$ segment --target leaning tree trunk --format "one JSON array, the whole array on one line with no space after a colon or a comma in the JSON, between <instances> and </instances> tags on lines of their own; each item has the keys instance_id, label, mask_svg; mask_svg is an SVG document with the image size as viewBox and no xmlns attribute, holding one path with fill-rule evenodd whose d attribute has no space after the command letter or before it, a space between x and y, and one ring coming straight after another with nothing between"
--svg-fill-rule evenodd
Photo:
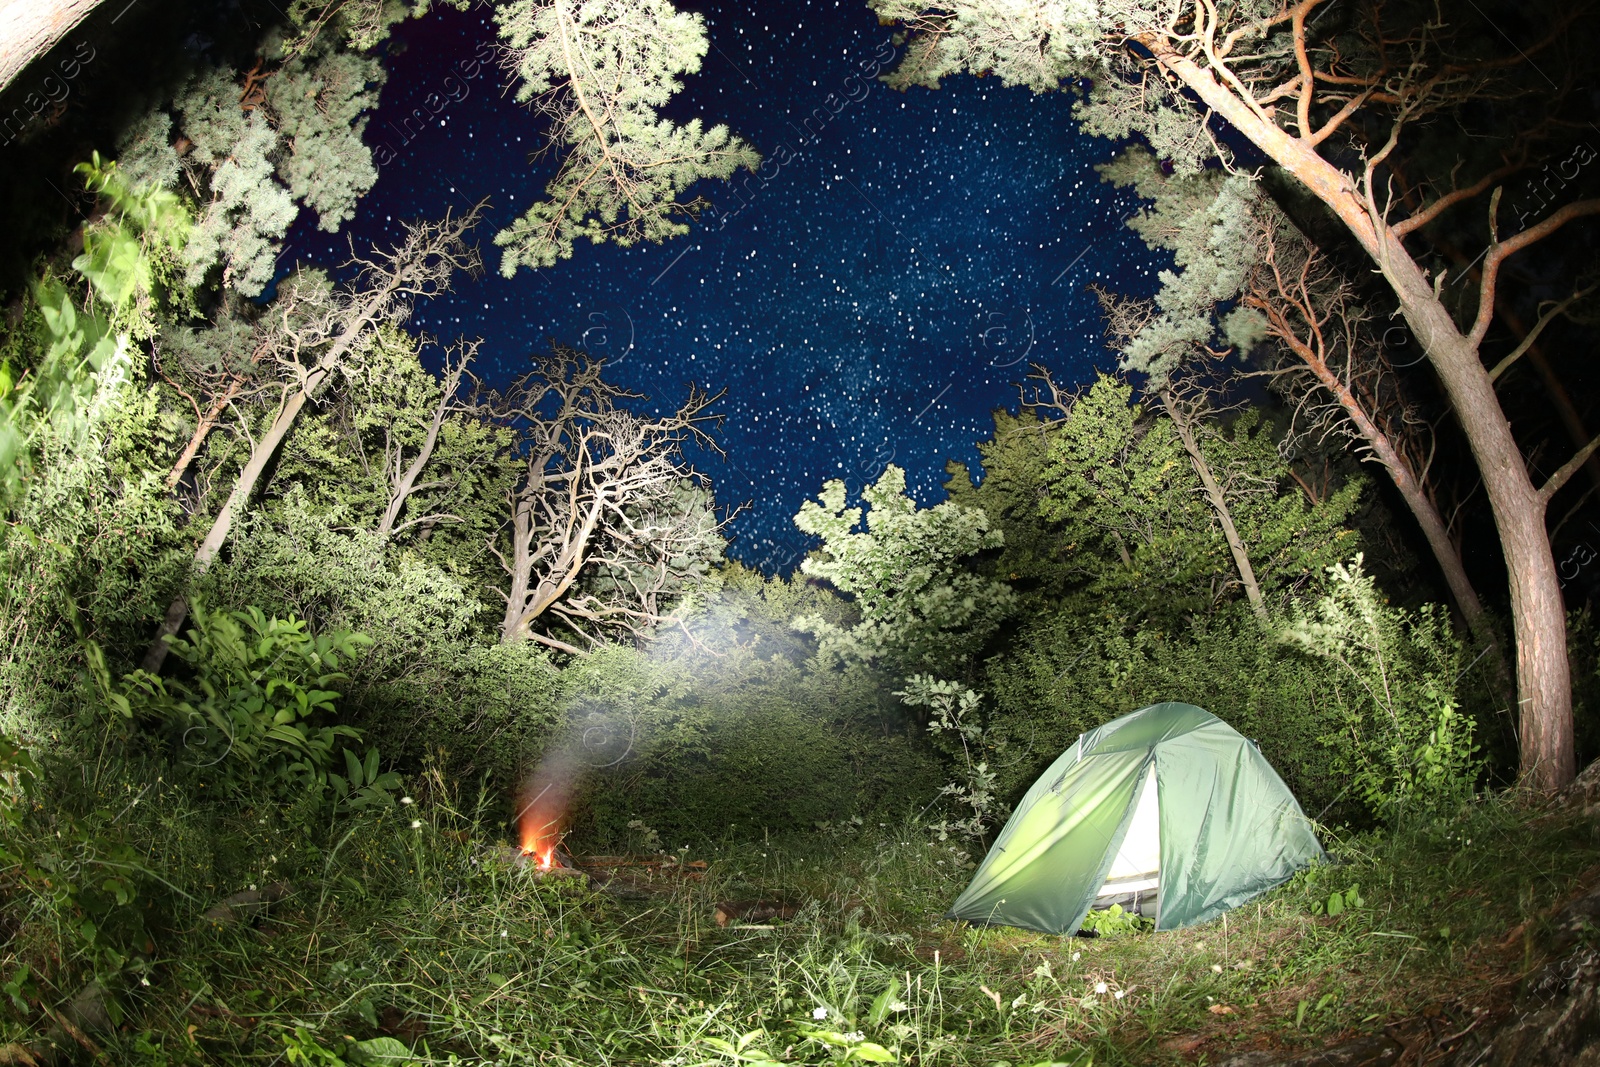
<instances>
[{"instance_id":1,"label":"leaning tree trunk","mask_svg":"<svg viewBox=\"0 0 1600 1067\"><path fill-rule=\"evenodd\" d=\"M12 84L31 62L47 53L92 11L99 6L102 0L0 0L0 92Z\"/></svg>"},{"instance_id":2,"label":"leaning tree trunk","mask_svg":"<svg viewBox=\"0 0 1600 1067\"><path fill-rule=\"evenodd\" d=\"M1475 343L1460 330L1398 235L1361 197L1350 176L1320 156L1313 145L1264 120L1211 73L1151 34L1136 38L1209 107L1294 176L1341 220L1371 257L1395 293L1402 314L1434 366L1480 470L1506 561L1516 647L1522 780L1538 790L1552 792L1570 782L1575 773L1570 675L1563 599L1545 522L1546 496L1534 486Z\"/></svg>"},{"instance_id":3,"label":"leaning tree trunk","mask_svg":"<svg viewBox=\"0 0 1600 1067\"><path fill-rule=\"evenodd\" d=\"M227 541L235 519L247 506L261 477L311 395L310 387L297 391L284 405L253 451L211 527L195 554L191 570L192 575L204 574ZM156 638L147 649L140 666L151 673L159 672L170 647L167 638L178 633L187 617L189 608L187 599L180 593L170 604ZM326 374L316 377L319 386Z\"/></svg>"},{"instance_id":4,"label":"leaning tree trunk","mask_svg":"<svg viewBox=\"0 0 1600 1067\"><path fill-rule=\"evenodd\" d=\"M1269 618L1263 596L1246 548L1236 528L1225 496L1200 448L1185 414L1179 412L1169 390L1164 389L1158 394L1170 417L1176 432L1202 484L1205 493L1220 524L1225 540L1244 588L1248 602L1257 618L1264 622Z\"/></svg>"},{"instance_id":5,"label":"leaning tree trunk","mask_svg":"<svg viewBox=\"0 0 1600 1067\"><path fill-rule=\"evenodd\" d=\"M386 289L371 297L349 326L342 331L327 351L307 373L298 390L286 400L266 433L257 443L205 538L197 549L191 569L191 576L198 576L206 571L226 542L236 518L248 505L262 476L308 400L316 395L354 345L388 296ZM140 666L153 673L159 672L168 652L170 637L178 633L188 615L188 600L180 593L171 602L156 636L148 648Z\"/></svg>"},{"instance_id":6,"label":"leaning tree trunk","mask_svg":"<svg viewBox=\"0 0 1600 1067\"><path fill-rule=\"evenodd\" d=\"M1277 331L1277 335L1312 374L1319 385L1333 396L1370 451L1373 458L1384 468L1419 525L1442 572L1456 604L1478 644L1493 658L1496 674L1504 688L1511 682L1500 646L1480 600L1466 572L1460 554L1436 505L1426 492L1410 461L1395 445L1387 433L1377 425L1362 402L1316 350L1285 328Z\"/></svg>"}]
</instances>

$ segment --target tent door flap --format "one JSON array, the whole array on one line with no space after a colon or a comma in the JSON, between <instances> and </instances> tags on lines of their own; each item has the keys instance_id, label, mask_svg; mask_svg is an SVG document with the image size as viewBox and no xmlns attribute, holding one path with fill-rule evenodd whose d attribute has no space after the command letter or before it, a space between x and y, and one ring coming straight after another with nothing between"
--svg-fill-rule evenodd
<instances>
[{"instance_id":1,"label":"tent door flap","mask_svg":"<svg viewBox=\"0 0 1600 1067\"><path fill-rule=\"evenodd\" d=\"M1153 893L1159 885L1160 842L1159 829L1159 802L1155 763L1151 761L1140 789L1132 819L1104 884L1096 895L1095 908L1107 907L1132 894Z\"/></svg>"}]
</instances>

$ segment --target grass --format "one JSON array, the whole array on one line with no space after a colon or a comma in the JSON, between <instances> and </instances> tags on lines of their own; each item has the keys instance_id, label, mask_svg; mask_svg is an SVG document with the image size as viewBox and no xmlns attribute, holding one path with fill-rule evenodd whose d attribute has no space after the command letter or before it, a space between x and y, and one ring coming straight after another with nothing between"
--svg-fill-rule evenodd
<instances>
[{"instance_id":1,"label":"grass","mask_svg":"<svg viewBox=\"0 0 1600 1067\"><path fill-rule=\"evenodd\" d=\"M727 842L690 855L708 861L700 877L664 871L622 893L593 889L582 879L537 879L486 848L499 835L437 782L416 804L349 823L321 839L256 816L232 827L227 849L235 879L289 879L295 891L257 923L204 923L197 913L240 884L189 882L183 913L123 996L123 1026L99 1037L102 1061L121 1064L406 1062L588 1065L876 1062L963 1065L1059 1063L1154 1064L1215 1060L1245 1047L1314 1045L1445 1004L1484 1009L1533 962L1541 925L1600 862L1600 837L1582 817L1541 817L1504 800L1484 800L1449 820L1382 835L1336 836L1331 863L1213 922L1185 931L1077 938L951 924L939 916L967 879L959 852L911 823L768 842ZM51 963L23 928L0 956L5 975L31 950L42 1002L59 1007L81 979L70 959ZM786 900L788 918L747 926L713 922L717 903ZM41 1016L14 1010L3 1040L25 1040ZM384 1051L405 1048L405 1060L383 1060Z\"/></svg>"}]
</instances>

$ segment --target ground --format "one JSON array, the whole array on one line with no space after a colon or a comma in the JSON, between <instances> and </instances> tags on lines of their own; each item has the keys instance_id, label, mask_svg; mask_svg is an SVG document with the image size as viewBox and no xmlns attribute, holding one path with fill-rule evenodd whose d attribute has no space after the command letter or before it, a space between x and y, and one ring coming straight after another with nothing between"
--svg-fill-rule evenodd
<instances>
[{"instance_id":1,"label":"ground","mask_svg":"<svg viewBox=\"0 0 1600 1067\"><path fill-rule=\"evenodd\" d=\"M1282 1062L1299 1050L1345 1044L1364 1035L1406 1034L1444 1051L1505 1019L1522 980L1545 962L1552 923L1564 905L1600 880L1600 834L1592 817L1494 799L1390 833L1329 833L1332 860L1220 919L1188 930L1069 938L953 924L940 917L969 874L964 850L912 823L816 833L779 842L708 844L591 868L588 876L543 877L506 857L494 827L454 813L459 806L436 794L402 813L369 818L334 847L299 852L281 830L258 822L250 845L287 872L282 899L216 911L220 886L209 917L170 937L139 983L121 995L122 1025L102 1032L55 1035L71 1052L117 1063L236 1063L305 1062L663 1064L868 1061L922 1064L1161 1064Z\"/></svg>"}]
</instances>

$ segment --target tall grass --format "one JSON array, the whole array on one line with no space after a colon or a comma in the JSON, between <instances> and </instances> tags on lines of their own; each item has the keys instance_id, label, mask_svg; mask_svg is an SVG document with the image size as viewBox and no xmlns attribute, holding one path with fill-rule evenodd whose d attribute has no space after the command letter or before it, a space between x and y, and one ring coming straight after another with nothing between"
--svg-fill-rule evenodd
<instances>
[{"instance_id":1,"label":"tall grass","mask_svg":"<svg viewBox=\"0 0 1600 1067\"><path fill-rule=\"evenodd\" d=\"M1501 799L1466 806L1454 819L1332 841L1335 860L1214 922L1190 930L1085 939L955 925L940 918L969 875L960 853L913 822L763 842L724 842L692 857L708 861L703 874L672 864L600 887L579 878L540 878L491 847L506 836L481 800L464 803L437 779L413 804L314 833L294 831L262 812L227 827L230 878L288 878L294 891L257 922L206 923L198 913L234 888L199 851L200 837L169 839L168 861L209 872L184 884L173 925L126 994L124 1025L96 1038L111 1063L381 1063L368 1040L386 1033L410 1051L401 1062L589 1065L879 1061L912 1064L1165 1063L1262 1044L1308 1044L1405 1015L1442 1000L1471 1004L1527 965L1542 921L1600 854L1593 826L1579 819L1538 818ZM3 973L40 948L43 916L15 915ZM716 906L755 900L787 905L772 922L716 924ZM24 1041L39 1017L15 1010L3 1038ZM129 833L172 832L169 813L151 813ZM63 964L48 994L58 1007L71 992L71 967Z\"/></svg>"}]
</instances>

